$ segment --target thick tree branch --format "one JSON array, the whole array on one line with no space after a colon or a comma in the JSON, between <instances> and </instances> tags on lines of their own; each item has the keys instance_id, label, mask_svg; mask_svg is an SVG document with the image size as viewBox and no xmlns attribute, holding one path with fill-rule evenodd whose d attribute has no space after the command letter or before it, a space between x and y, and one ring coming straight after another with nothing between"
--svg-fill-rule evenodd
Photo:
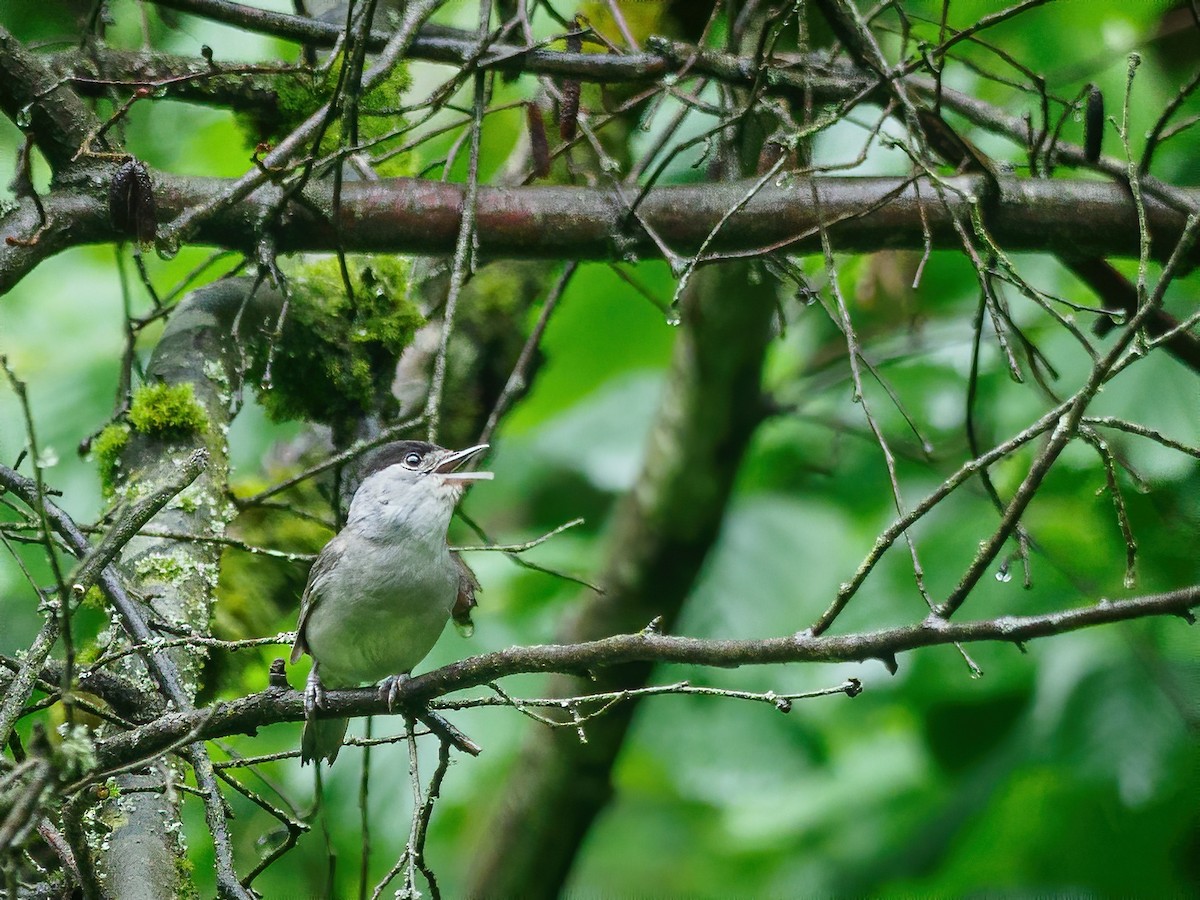
<instances>
[{"instance_id":1,"label":"thick tree branch","mask_svg":"<svg viewBox=\"0 0 1200 900\"><path fill-rule=\"evenodd\" d=\"M468 65L514 74L524 73L608 84L655 81L660 78L690 75L713 79L728 85L784 97L803 105L849 101L851 106L860 102L885 103L890 89L878 74L820 54L787 54L777 59L755 60L654 36L647 40L648 51L620 54L562 52L498 43L480 58L478 36L458 29L426 25L408 47L411 58L463 67ZM160 5L185 11L250 31L273 35L313 46L333 47L343 30L333 23L263 10L227 0L155 0ZM913 72L926 64L923 57L892 73L894 87L913 90L917 95L959 115L971 123L1025 147L1031 134L1025 118ZM1058 140L1054 148L1055 162L1094 168L1122 181L1126 174L1125 161L1107 157L1092 162L1081 146ZM1154 197L1182 208L1199 209L1174 187L1143 174L1141 187ZM368 50L379 51L387 45L389 34L378 29L368 36Z\"/></svg>"},{"instance_id":2,"label":"thick tree branch","mask_svg":"<svg viewBox=\"0 0 1200 900\"><path fill-rule=\"evenodd\" d=\"M211 64L203 59L157 52L95 47L85 56L74 50L55 54L47 58L47 64L57 77L63 79L77 95L89 97L103 97L115 88L131 91L141 87L167 91L170 99L218 106L234 111L254 111L266 116L277 115L279 102L277 88L286 81L294 84L297 78L312 76L310 72L281 64L265 65Z\"/></svg>"},{"instance_id":3,"label":"thick tree branch","mask_svg":"<svg viewBox=\"0 0 1200 900\"><path fill-rule=\"evenodd\" d=\"M316 183L305 189L306 205L291 204L273 231L280 252L304 250L438 254L450 254L457 238L463 186L413 179L389 179L378 182L343 184L335 218L321 217L314 210L333 210L332 187ZM658 250L647 229L628 218L618 197L599 187L480 187L476 228L481 255L553 258L619 259L631 254L655 255ZM944 205L928 181L880 177L812 179L826 226L834 245L846 252L911 249L962 249L954 218L969 222L971 198L983 195L983 176L963 176L943 179L950 205ZM1002 194L988 208L986 223L998 245L1010 251L1051 252L1066 255L1137 256L1137 213L1128 192L1119 186L1092 181L1000 179L1000 180ZM0 222L0 293L6 292L42 260L70 246L122 240L108 219L107 185L91 195L59 190L42 199L49 222L44 231L34 203L26 200ZM766 186L725 222L709 249L719 254L754 254L777 248L797 253L819 251L818 208L810 201L809 179L798 179L785 187ZM722 218L747 195L747 181L654 188L638 208L638 216L681 256L695 252ZM261 237L261 221L282 199L281 189L265 185L241 203L206 218L194 236L195 242L253 253ZM231 183L224 179L184 178L155 174L155 197L162 216L174 216L221 198ZM1148 200L1147 212L1156 252L1167 253L1181 235L1187 217L1167 205ZM1187 201L1200 207L1200 189L1179 189ZM1192 249L1187 264L1200 264L1200 250Z\"/></svg>"},{"instance_id":4,"label":"thick tree branch","mask_svg":"<svg viewBox=\"0 0 1200 900\"><path fill-rule=\"evenodd\" d=\"M654 54L638 54L617 56L527 49L521 46L498 44L477 64L481 68L492 68L507 72L526 72L608 82L651 80L670 72L669 63ZM342 25L311 18L265 10L226 0L154 0L156 5L183 11L249 31L270 35L317 47L333 47L343 32ZM459 66L475 60L480 44L477 34L457 29L426 25L414 39L409 52L413 58ZM372 29L366 38L367 50L378 53L385 47L391 35L385 29Z\"/></svg>"},{"instance_id":5,"label":"thick tree branch","mask_svg":"<svg viewBox=\"0 0 1200 900\"><path fill-rule=\"evenodd\" d=\"M53 169L57 171L68 166L99 124L89 108L69 89L61 87L58 79L39 56L29 51L7 31L0 26L0 110L11 120L28 129ZM96 150L109 149L102 139L96 142Z\"/></svg>"},{"instance_id":6,"label":"thick tree branch","mask_svg":"<svg viewBox=\"0 0 1200 900\"><path fill-rule=\"evenodd\" d=\"M615 55L525 48L497 42L480 58L478 37L457 30L426 26L413 41L408 55L415 60L515 74L528 74L607 84L648 82L685 71L743 87L753 85L756 70L748 60L675 42L655 41L656 52ZM80 79L74 88L81 94L100 93L107 78L130 86L170 84L173 98L229 105L235 108L253 108L266 101L272 76L238 77L236 68L228 73L194 57L97 47L90 60L70 51L50 56L49 65L58 76ZM816 103L835 102L860 95L871 88L872 80L846 64L830 64L824 57L805 58L803 67L789 59L786 66L771 66L771 93L797 94L808 90ZM342 30L338 25L267 11L253 10L254 14L287 26L279 29L291 36L311 30L322 46L332 47ZM367 46L376 52L386 44L387 33L374 31ZM918 90L932 91L932 83L914 78ZM968 102L971 98L953 92L949 102ZM290 28L296 22L309 24Z\"/></svg>"},{"instance_id":7,"label":"thick tree branch","mask_svg":"<svg viewBox=\"0 0 1200 900\"><path fill-rule=\"evenodd\" d=\"M128 482L142 490L176 477L171 455L190 448L190 459L211 461L182 500L169 505L153 519L160 531L204 537L221 535L235 508L226 500L228 468L226 434L233 407L232 391L241 379L242 356L230 335L240 313L248 334L256 334L264 303L247 296L246 282L223 281L196 292L174 313L147 366L147 380L173 385L187 384L204 409L205 427L189 431L149 434L133 432L120 460ZM169 790L168 768L154 765L141 772L124 773L117 779L123 788L137 788L121 801L119 817L109 836L109 849L94 862L104 873L105 896L169 897L178 889L177 859L183 851L176 839L172 820L179 815L178 796ZM147 601L155 620L200 634L208 633L221 548L216 544L139 535L131 540L124 554L123 569L129 582ZM228 898L249 898L235 874L223 798L203 742L188 742L182 753L193 768L214 843L218 895ZM177 709L192 710L203 655L171 649L167 654L180 678L165 692ZM151 635L144 623L133 637L144 643ZM161 787L172 802L154 794ZM136 667L127 673L136 680Z\"/></svg>"}]
</instances>

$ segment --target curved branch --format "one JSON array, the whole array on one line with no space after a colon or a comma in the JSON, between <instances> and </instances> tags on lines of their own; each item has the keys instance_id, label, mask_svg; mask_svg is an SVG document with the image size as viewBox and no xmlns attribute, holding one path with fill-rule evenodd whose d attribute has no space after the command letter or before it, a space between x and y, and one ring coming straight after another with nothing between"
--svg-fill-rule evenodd
<instances>
[{"instance_id":1,"label":"curved branch","mask_svg":"<svg viewBox=\"0 0 1200 900\"><path fill-rule=\"evenodd\" d=\"M523 72L577 78L581 80L615 82L651 80L668 73L672 66L657 54L606 55L526 49L516 45L496 44L483 59L477 61L480 42L476 34L453 28L425 25L414 39L409 52L413 58L459 66L471 61L483 68L518 73ZM282 38L315 47L332 48L344 32L342 25L313 18L265 10L228 0L154 0L156 5L189 13L241 29ZM365 39L369 52L380 52L391 36L385 29L372 29Z\"/></svg>"},{"instance_id":2,"label":"curved branch","mask_svg":"<svg viewBox=\"0 0 1200 900\"><path fill-rule=\"evenodd\" d=\"M491 45L481 58L478 37L460 29L426 25L418 32L408 50L411 58L463 67L468 65L513 74L532 74L608 84L645 82L685 74L709 78L737 87L761 89L768 95L781 95L803 103L884 102L889 93L884 80L875 72L820 54L794 54L764 62L651 35L647 41L650 51L619 54L603 54L537 49L502 43ZM262 10L227 0L154 0L159 5L191 13L240 28L325 48L334 46L342 31L341 26L320 20ZM942 84L940 80L912 74L919 66L911 60L902 73L893 73L894 80L942 108L951 110L975 125L1003 136L1023 148L1028 140L1028 124L1018 115ZM1057 159L1069 165L1095 168L1122 182L1126 176L1124 160L1106 157L1092 161L1083 147L1060 141L1054 145ZM1143 189L1160 200L1182 207L1187 199L1171 185L1143 175ZM367 36L368 49L376 52L385 47L390 35L377 29ZM961 32L945 46L961 40L968 32Z\"/></svg>"}]
</instances>

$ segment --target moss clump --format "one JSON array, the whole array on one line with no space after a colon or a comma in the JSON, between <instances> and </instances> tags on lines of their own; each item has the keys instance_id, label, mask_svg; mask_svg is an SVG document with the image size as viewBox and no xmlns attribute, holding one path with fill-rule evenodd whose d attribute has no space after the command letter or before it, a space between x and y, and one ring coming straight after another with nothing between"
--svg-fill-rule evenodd
<instances>
[{"instance_id":1,"label":"moss clump","mask_svg":"<svg viewBox=\"0 0 1200 900\"><path fill-rule=\"evenodd\" d=\"M115 493L121 479L121 457L134 431L152 438L169 439L185 437L202 431L208 426L208 415L196 397L191 383L169 385L161 383L141 386L133 395L126 422L114 422L104 428L92 442L91 453L97 464L103 496L110 499Z\"/></svg>"},{"instance_id":2,"label":"moss clump","mask_svg":"<svg viewBox=\"0 0 1200 900\"><path fill-rule=\"evenodd\" d=\"M206 411L196 398L192 384L185 382L172 385L162 383L142 386L134 394L128 416L129 421L135 430L147 436L163 438L175 438L187 436L201 431L207 427L208 421Z\"/></svg>"},{"instance_id":3,"label":"moss clump","mask_svg":"<svg viewBox=\"0 0 1200 900\"><path fill-rule=\"evenodd\" d=\"M318 71L277 76L273 86L276 103L271 111L260 107L251 112L239 114L239 119L255 142L276 143L290 133L323 105L333 99L345 60L341 53ZM357 112L357 140L360 145L370 144L374 155L399 144L405 139L399 136L384 140L386 136L403 130L407 120L396 111L403 105L403 95L412 82L407 66L402 64L395 67L383 82L359 97ZM320 145L320 154L325 155L335 151L343 141L342 128L336 123L326 130ZM412 174L407 160L397 169L395 160L391 160L378 170L383 175ZM344 94L339 112L345 113Z\"/></svg>"},{"instance_id":4,"label":"moss clump","mask_svg":"<svg viewBox=\"0 0 1200 900\"><path fill-rule=\"evenodd\" d=\"M185 853L177 853L174 857L177 880L175 886L177 891L176 896L184 900L197 900L201 896L195 882L195 863L187 857Z\"/></svg>"},{"instance_id":5,"label":"moss clump","mask_svg":"<svg viewBox=\"0 0 1200 900\"><path fill-rule=\"evenodd\" d=\"M314 261L295 274L290 305L279 340L274 344L270 383L263 383L267 353L259 354L250 376L260 381L259 398L270 417L277 421L301 418L330 425L338 436L346 433L356 419L371 412L390 413L394 404L390 389L397 360L424 319L414 305L403 296L408 269L404 261L378 260L368 266L349 264L351 290L348 295L336 259Z\"/></svg>"},{"instance_id":6,"label":"moss clump","mask_svg":"<svg viewBox=\"0 0 1200 900\"><path fill-rule=\"evenodd\" d=\"M97 465L104 497L111 497L116 489L119 478L120 466L120 457L130 437L130 427L123 423L112 423L104 428L92 443L91 450Z\"/></svg>"},{"instance_id":7,"label":"moss clump","mask_svg":"<svg viewBox=\"0 0 1200 900\"><path fill-rule=\"evenodd\" d=\"M106 604L105 597L102 590L96 585L91 585L80 600L80 605L90 609L101 610L105 608Z\"/></svg>"}]
</instances>

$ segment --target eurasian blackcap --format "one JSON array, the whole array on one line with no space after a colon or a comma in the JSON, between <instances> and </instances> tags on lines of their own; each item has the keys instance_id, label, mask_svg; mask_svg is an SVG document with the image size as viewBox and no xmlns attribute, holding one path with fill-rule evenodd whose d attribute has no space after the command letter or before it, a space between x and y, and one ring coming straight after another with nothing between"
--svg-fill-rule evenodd
<instances>
[{"instance_id":1,"label":"eurasian blackcap","mask_svg":"<svg viewBox=\"0 0 1200 900\"><path fill-rule=\"evenodd\" d=\"M492 478L491 472L458 472L457 468L488 445L453 451L422 441L403 441L381 447L366 465L365 476L352 499L345 527L323 548L312 567L302 598L297 635L290 657L294 664L305 651L314 659L305 692L307 716L302 741L301 761L336 759L348 725L347 719L317 719L312 713L323 703L323 689L355 687L382 681L381 691L394 701L396 687L431 650L450 617L467 624L477 584L469 568L448 548L447 533L453 511L468 482Z\"/></svg>"}]
</instances>

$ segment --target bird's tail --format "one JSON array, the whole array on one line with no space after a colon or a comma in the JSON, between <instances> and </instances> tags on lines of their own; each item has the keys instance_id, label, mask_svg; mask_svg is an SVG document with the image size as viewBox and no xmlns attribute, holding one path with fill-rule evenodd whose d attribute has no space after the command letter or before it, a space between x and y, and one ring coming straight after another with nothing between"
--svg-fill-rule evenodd
<instances>
[{"instance_id":1,"label":"bird's tail","mask_svg":"<svg viewBox=\"0 0 1200 900\"><path fill-rule=\"evenodd\" d=\"M301 747L301 765L324 758L330 765L334 762L342 745L350 720L344 718L306 719L303 731Z\"/></svg>"}]
</instances>

